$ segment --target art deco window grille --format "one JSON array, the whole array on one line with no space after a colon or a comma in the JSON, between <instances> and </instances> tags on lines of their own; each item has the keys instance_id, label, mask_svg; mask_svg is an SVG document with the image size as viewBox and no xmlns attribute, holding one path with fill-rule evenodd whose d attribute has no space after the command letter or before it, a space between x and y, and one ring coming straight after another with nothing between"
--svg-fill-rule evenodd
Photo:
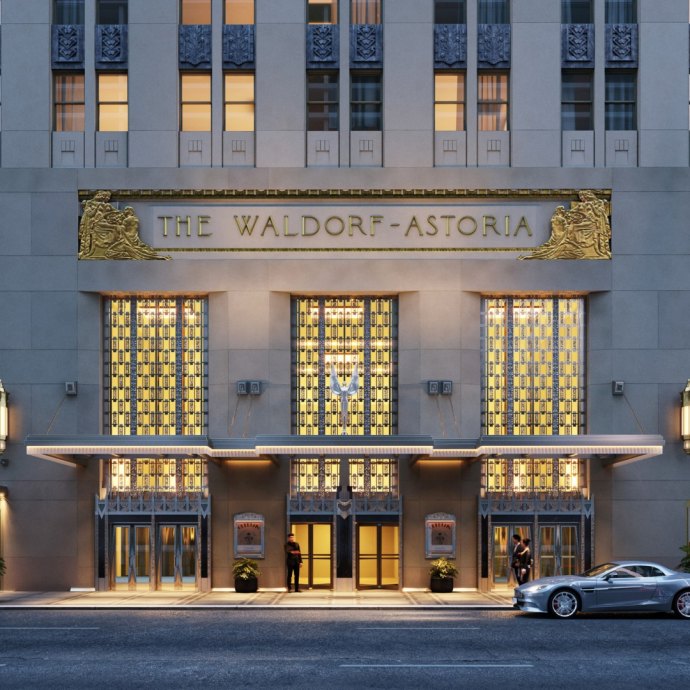
<instances>
[{"instance_id":1,"label":"art deco window grille","mask_svg":"<svg viewBox=\"0 0 690 690\"><path fill-rule=\"evenodd\" d=\"M315 459L293 459L292 464L291 491L292 497L301 494L318 494L324 496L334 496L340 483L340 459L322 458ZM397 496L398 488L398 468L396 460L381 458L349 459L349 485L354 493L366 495L389 494Z\"/></svg>"},{"instance_id":2,"label":"art deco window grille","mask_svg":"<svg viewBox=\"0 0 690 690\"><path fill-rule=\"evenodd\" d=\"M198 458L175 459L171 458L149 458L123 459L118 458L109 460L107 489L109 493L144 494L161 494L206 493L208 489L207 462Z\"/></svg>"},{"instance_id":3,"label":"art deco window grille","mask_svg":"<svg viewBox=\"0 0 690 690\"><path fill-rule=\"evenodd\" d=\"M489 435L578 435L585 430L584 389L585 310L583 298L526 298L488 298L483 300L482 323L483 370L482 377L482 432ZM585 488L582 460L567 458L532 458L516 459L494 458L484 460L484 489L490 492L573 492Z\"/></svg>"},{"instance_id":4,"label":"art deco window grille","mask_svg":"<svg viewBox=\"0 0 690 690\"><path fill-rule=\"evenodd\" d=\"M205 433L207 422L207 367L208 345L206 300L202 298L108 298L105 303L104 432L116 435L193 435Z\"/></svg>"},{"instance_id":5,"label":"art deco window grille","mask_svg":"<svg viewBox=\"0 0 690 690\"><path fill-rule=\"evenodd\" d=\"M356 363L359 375L359 391L349 399L347 433L355 435L390 435L396 433L397 421L397 301L392 298L295 298L292 303L293 379L292 391L293 425L294 433L301 435L337 435L341 433L340 400L330 391L330 371L333 363L341 384L348 385Z\"/></svg>"},{"instance_id":6,"label":"art deco window grille","mask_svg":"<svg viewBox=\"0 0 690 690\"><path fill-rule=\"evenodd\" d=\"M300 494L317 494L334 496L340 483L340 461L336 459L322 458L315 459L294 459L291 466L292 472L291 488L293 496Z\"/></svg>"},{"instance_id":7,"label":"art deco window grille","mask_svg":"<svg viewBox=\"0 0 690 690\"><path fill-rule=\"evenodd\" d=\"M363 459L350 459L350 485L354 493L369 495L380 493L398 495L398 468L397 461L383 458L365 458Z\"/></svg>"}]
</instances>

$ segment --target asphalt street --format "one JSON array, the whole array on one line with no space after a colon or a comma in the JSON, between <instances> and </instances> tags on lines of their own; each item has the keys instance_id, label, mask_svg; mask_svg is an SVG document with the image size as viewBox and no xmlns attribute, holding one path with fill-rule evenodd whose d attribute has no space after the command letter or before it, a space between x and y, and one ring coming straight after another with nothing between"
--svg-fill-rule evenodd
<instances>
[{"instance_id":1,"label":"asphalt street","mask_svg":"<svg viewBox=\"0 0 690 690\"><path fill-rule=\"evenodd\" d=\"M387 610L271 610L188 611L180 610L121 611L113 610L88 611L0 610L0 688L192 688L196 687L249 688L470 688L630 688L688 688L690 683L690 621L676 619L669 615L586 615L567 621L509 611Z\"/></svg>"}]
</instances>

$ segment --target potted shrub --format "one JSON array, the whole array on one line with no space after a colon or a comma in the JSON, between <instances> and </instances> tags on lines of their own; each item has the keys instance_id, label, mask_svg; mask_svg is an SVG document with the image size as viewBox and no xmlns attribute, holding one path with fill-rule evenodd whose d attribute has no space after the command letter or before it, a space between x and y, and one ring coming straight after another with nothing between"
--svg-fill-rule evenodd
<instances>
[{"instance_id":1,"label":"potted shrub","mask_svg":"<svg viewBox=\"0 0 690 690\"><path fill-rule=\"evenodd\" d=\"M458 571L453 561L448 560L444 556L431 562L430 567L430 588L432 592L452 592L454 585L454 577L458 575Z\"/></svg>"},{"instance_id":2,"label":"potted shrub","mask_svg":"<svg viewBox=\"0 0 690 690\"><path fill-rule=\"evenodd\" d=\"M258 591L258 577L260 573L257 561L247 558L236 559L233 565L233 571L235 587L236 592L249 593Z\"/></svg>"},{"instance_id":3,"label":"potted shrub","mask_svg":"<svg viewBox=\"0 0 690 690\"><path fill-rule=\"evenodd\" d=\"M683 572L690 572L690 543L689 545L680 547L680 548L685 554L680 563L678 569Z\"/></svg>"}]
</instances>

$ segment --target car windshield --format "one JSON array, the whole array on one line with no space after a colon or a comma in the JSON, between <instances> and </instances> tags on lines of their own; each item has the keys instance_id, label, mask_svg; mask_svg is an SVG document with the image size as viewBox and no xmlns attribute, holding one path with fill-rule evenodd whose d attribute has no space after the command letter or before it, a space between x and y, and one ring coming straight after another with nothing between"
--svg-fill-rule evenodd
<instances>
[{"instance_id":1,"label":"car windshield","mask_svg":"<svg viewBox=\"0 0 690 690\"><path fill-rule=\"evenodd\" d=\"M587 577L596 577L613 568L617 566L613 563L603 563L605 564L598 565L582 573L582 576Z\"/></svg>"}]
</instances>

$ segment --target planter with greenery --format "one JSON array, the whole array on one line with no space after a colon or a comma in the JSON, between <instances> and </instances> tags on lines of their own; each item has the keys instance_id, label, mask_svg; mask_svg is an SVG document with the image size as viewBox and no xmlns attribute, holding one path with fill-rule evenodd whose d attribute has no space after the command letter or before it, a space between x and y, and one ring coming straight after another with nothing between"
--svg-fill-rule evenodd
<instances>
[{"instance_id":1,"label":"planter with greenery","mask_svg":"<svg viewBox=\"0 0 690 690\"><path fill-rule=\"evenodd\" d=\"M233 564L233 572L236 592L250 593L258 591L258 577L260 573L258 562L252 559L246 558L242 558L236 560Z\"/></svg>"},{"instance_id":2,"label":"planter with greenery","mask_svg":"<svg viewBox=\"0 0 690 690\"><path fill-rule=\"evenodd\" d=\"M430 588L432 592L452 592L454 585L454 577L459 574L454 562L442 557L431 562L429 571L430 577Z\"/></svg>"},{"instance_id":3,"label":"planter with greenery","mask_svg":"<svg viewBox=\"0 0 690 690\"><path fill-rule=\"evenodd\" d=\"M677 570L684 572L690 572L690 543L689 545L680 547L680 548L685 554L680 563Z\"/></svg>"}]
</instances>

